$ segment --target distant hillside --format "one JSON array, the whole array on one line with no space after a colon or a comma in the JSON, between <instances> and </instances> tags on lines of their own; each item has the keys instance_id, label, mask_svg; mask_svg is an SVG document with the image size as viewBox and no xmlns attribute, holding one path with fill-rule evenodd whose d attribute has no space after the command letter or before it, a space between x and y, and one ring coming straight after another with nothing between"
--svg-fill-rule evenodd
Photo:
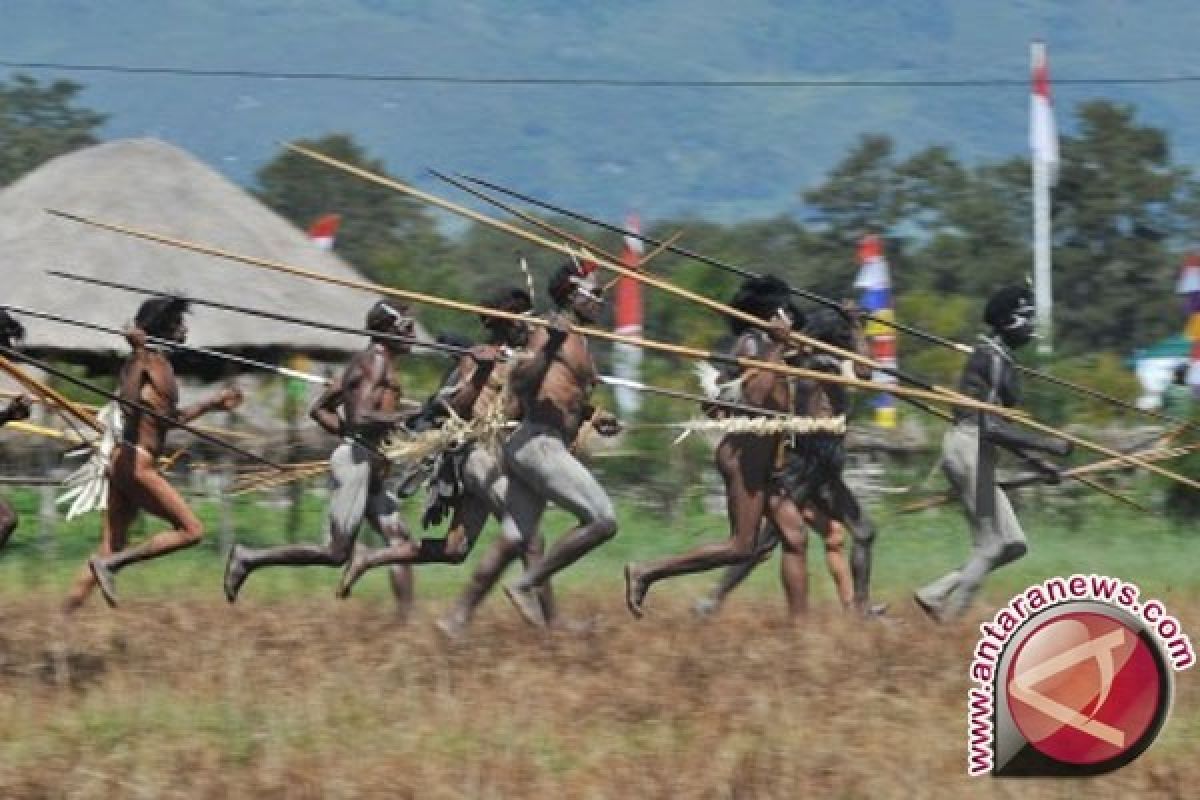
<instances>
[{"instance_id":1,"label":"distant hillside","mask_svg":"<svg viewBox=\"0 0 1200 800\"><path fill-rule=\"evenodd\" d=\"M890 79L1025 78L1030 37L1047 37L1055 76L1177 75L1190 69L1200 4L1151 0L1139 2L987 2L983 0L908 0L904 3L664 0L436 2L432 0L161 0L152 5L134 0L8 0L0 33L0 60L76 62L308 71L500 76L716 79L853 78ZM474 172L610 217L633 205L650 218L689 212L723 221L795 210L797 192L817 181L861 132L887 132L906 149L947 142L963 159L997 159L1026 152L1026 88L737 89L460 86L368 82L356 83L38 73L39 78L69 77L88 86L81 102L112 115L108 137L150 135L175 142L242 183L275 152L278 140L349 131L397 173L419 177L426 166ZM1071 130L1066 112L1081 100L1101 95L1137 105L1141 121L1170 130L1178 161L1197 160L1195 84L1123 87L1055 87L1061 127Z\"/></svg>"}]
</instances>

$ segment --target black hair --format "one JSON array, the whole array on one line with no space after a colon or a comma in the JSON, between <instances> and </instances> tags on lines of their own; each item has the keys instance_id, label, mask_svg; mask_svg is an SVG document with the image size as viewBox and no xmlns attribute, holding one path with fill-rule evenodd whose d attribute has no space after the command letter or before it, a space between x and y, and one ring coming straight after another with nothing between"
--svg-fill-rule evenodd
<instances>
[{"instance_id":1,"label":"black hair","mask_svg":"<svg viewBox=\"0 0 1200 800\"><path fill-rule=\"evenodd\" d=\"M733 308L760 319L769 322L779 309L784 309L792 318L793 328L801 328L805 323L805 316L790 300L790 288L784 281L772 274L748 278L742 283L730 304ZM734 334L739 335L752 326L746 321L729 316L729 324Z\"/></svg>"},{"instance_id":2,"label":"black hair","mask_svg":"<svg viewBox=\"0 0 1200 800\"><path fill-rule=\"evenodd\" d=\"M994 329L1001 329L1008 326L1016 310L1022 306L1033 306L1034 298L1032 290L1026 286L1014 285L1001 288L991 295L986 305L983 315L983 320L986 324Z\"/></svg>"},{"instance_id":3,"label":"black hair","mask_svg":"<svg viewBox=\"0 0 1200 800\"><path fill-rule=\"evenodd\" d=\"M171 335L175 326L190 309L190 301L182 296L170 295L153 297L143 302L136 313L135 320L136 326L149 335L160 338L165 338Z\"/></svg>"},{"instance_id":4,"label":"black hair","mask_svg":"<svg viewBox=\"0 0 1200 800\"><path fill-rule=\"evenodd\" d=\"M585 277L583 271L573 262L566 262L559 267L551 277L548 286L548 293L555 304L560 309L564 308L569 304L571 295L577 290L577 282Z\"/></svg>"},{"instance_id":5,"label":"black hair","mask_svg":"<svg viewBox=\"0 0 1200 800\"><path fill-rule=\"evenodd\" d=\"M26 334L25 329L21 322L9 314L6 310L0 309L0 339L7 343L10 343L22 340Z\"/></svg>"},{"instance_id":6,"label":"black hair","mask_svg":"<svg viewBox=\"0 0 1200 800\"><path fill-rule=\"evenodd\" d=\"M504 287L493 291L485 300L484 305L488 308L516 314L522 314L533 309L532 299L527 291L518 287ZM482 324L488 327L504 324L511 324L511 320L495 317L481 316Z\"/></svg>"},{"instance_id":7,"label":"black hair","mask_svg":"<svg viewBox=\"0 0 1200 800\"><path fill-rule=\"evenodd\" d=\"M365 320L365 328L371 331L386 332L391 330L395 323L398 316L407 316L409 306L401 304L395 305L386 299L380 299L368 310Z\"/></svg>"},{"instance_id":8,"label":"black hair","mask_svg":"<svg viewBox=\"0 0 1200 800\"><path fill-rule=\"evenodd\" d=\"M820 308L809 314L804 326L804 331L808 336L826 343L848 350L855 350L855 338L853 324L845 312L835 308Z\"/></svg>"}]
</instances>

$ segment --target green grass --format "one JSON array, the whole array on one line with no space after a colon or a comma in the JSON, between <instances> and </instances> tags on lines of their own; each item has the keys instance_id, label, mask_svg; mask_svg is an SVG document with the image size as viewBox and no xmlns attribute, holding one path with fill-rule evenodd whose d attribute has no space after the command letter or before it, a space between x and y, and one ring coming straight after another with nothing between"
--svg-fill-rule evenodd
<instances>
[{"instance_id":1,"label":"green grass","mask_svg":"<svg viewBox=\"0 0 1200 800\"><path fill-rule=\"evenodd\" d=\"M997 599L1052 575L1095 571L1140 583L1146 593L1200 595L1200 576L1193 566L1200 561L1200 540L1195 529L1171 525L1161 517L1127 510L1103 499L1087 499L1069 508L1069 513L1031 508L1019 512L1032 548L1025 558L997 572L988 582L987 594ZM871 510L880 528L873 583L878 598L902 603L913 588L962 562L969 550L967 525L955 507L901 515L884 505ZM617 538L566 571L560 585L618 592L623 563L682 551L727 535L724 515L706 514L693 507L674 521L619 501L620 531ZM64 590L98 541L100 521L97 513L39 531L38 496L29 490L9 493L22 518L21 526L0 558L0 593L41 589ZM121 592L151 595L220 591L222 561L218 546L220 509L213 500L198 500L195 506L211 535L200 547L122 573ZM278 601L294 594L331 594L337 579L336 570L312 568L263 570L250 580L247 596ZM286 513L279 507L255 498L236 498L232 510L234 536L240 542L260 545L286 542ZM466 575L460 567L432 565L419 568L418 592L421 597L442 599L457 591ZM313 541L323 536L323 496L311 491L303 498L296 541ZM819 603L832 597L818 538L810 538L809 559L813 597ZM777 592L777 563L761 566L742 591L760 594ZM383 599L387 590L382 572L365 578L357 596ZM570 518L556 510L547 515L543 529L551 542L569 527ZM700 575L680 579L677 590L698 593L716 577ZM155 519L140 520L134 540L161 527ZM467 567L489 546L497 526L492 523ZM408 520L420 516L416 502L405 508ZM368 532L363 539L373 545L379 540ZM660 591L678 591L665 585Z\"/></svg>"}]
</instances>

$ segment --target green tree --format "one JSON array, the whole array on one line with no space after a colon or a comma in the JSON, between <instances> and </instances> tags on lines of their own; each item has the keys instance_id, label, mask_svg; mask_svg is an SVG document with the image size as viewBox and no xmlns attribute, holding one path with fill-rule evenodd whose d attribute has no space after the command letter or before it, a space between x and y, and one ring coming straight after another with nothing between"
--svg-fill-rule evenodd
<instances>
[{"instance_id":1,"label":"green tree","mask_svg":"<svg viewBox=\"0 0 1200 800\"><path fill-rule=\"evenodd\" d=\"M18 74L8 83L0 82L0 186L8 184L52 158L96 143L96 130L108 120L106 115L72 105L83 86L69 81L59 81L43 86L27 75Z\"/></svg>"},{"instance_id":2,"label":"green tree","mask_svg":"<svg viewBox=\"0 0 1200 800\"><path fill-rule=\"evenodd\" d=\"M257 172L259 188L256 193L262 202L303 229L324 213L339 213L343 218L335 247L339 254L377 280L386 281L394 277L388 273L396 268L396 249L406 256L434 245L444 246L432 216L416 201L395 191L319 163L292 151L284 151ZM302 140L301 144L363 169L383 175L388 174L381 161L368 156L364 149L347 134L336 133L314 140ZM373 270L372 260L386 250L385 265Z\"/></svg>"},{"instance_id":3,"label":"green tree","mask_svg":"<svg viewBox=\"0 0 1200 800\"><path fill-rule=\"evenodd\" d=\"M1054 198L1055 344L1070 353L1101 349L1126 350L1160 337L1178 324L1178 311L1173 307L1172 284L1177 260L1167 251L1167 240L1179 227L1177 208L1184 187L1185 172L1171 164L1165 132L1136 124L1132 107L1097 100L1078 107L1080 136L1063 139L1063 166Z\"/></svg>"}]
</instances>

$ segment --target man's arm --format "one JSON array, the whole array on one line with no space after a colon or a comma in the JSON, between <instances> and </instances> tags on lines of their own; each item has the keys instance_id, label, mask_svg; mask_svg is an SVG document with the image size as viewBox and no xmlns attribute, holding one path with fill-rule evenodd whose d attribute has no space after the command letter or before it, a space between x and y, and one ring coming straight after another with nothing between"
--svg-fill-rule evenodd
<instances>
[{"instance_id":1,"label":"man's arm","mask_svg":"<svg viewBox=\"0 0 1200 800\"><path fill-rule=\"evenodd\" d=\"M513 384L528 392L532 387L540 387L545 375L570 333L570 324L560 318L555 318L553 326L535 331L531 339L527 355L518 361L511 373Z\"/></svg>"},{"instance_id":2,"label":"man's arm","mask_svg":"<svg viewBox=\"0 0 1200 800\"><path fill-rule=\"evenodd\" d=\"M1057 456L1066 456L1072 451L1072 445L1067 441L1054 437L1037 434L992 413L980 411L978 415L981 435L995 444L1017 451L1033 463L1044 466L1048 464L1027 451L1042 452ZM992 404L1000 404L999 385L1009 377L1008 371L1013 369L1012 365L999 354L977 348L968 363L968 369L978 370L974 380L965 381L968 395ZM986 386L986 393L977 390Z\"/></svg>"},{"instance_id":3,"label":"man's arm","mask_svg":"<svg viewBox=\"0 0 1200 800\"><path fill-rule=\"evenodd\" d=\"M239 407L244 398L240 389L234 386L227 386L217 393L191 406L179 409L175 412L175 419L185 424L213 411L231 411Z\"/></svg>"},{"instance_id":4,"label":"man's arm","mask_svg":"<svg viewBox=\"0 0 1200 800\"><path fill-rule=\"evenodd\" d=\"M337 436L342 436L342 420L336 411L343 401L343 394L342 377L340 376L324 388L309 408L309 417L321 428L332 435Z\"/></svg>"}]
</instances>

